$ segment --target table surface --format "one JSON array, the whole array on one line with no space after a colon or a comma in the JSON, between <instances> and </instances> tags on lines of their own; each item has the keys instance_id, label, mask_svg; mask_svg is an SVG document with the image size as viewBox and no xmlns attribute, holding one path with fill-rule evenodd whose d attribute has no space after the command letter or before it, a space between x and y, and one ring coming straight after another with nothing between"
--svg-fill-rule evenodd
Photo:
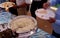
<instances>
[{"instance_id":1,"label":"table surface","mask_svg":"<svg viewBox=\"0 0 60 38\"><path fill-rule=\"evenodd\" d=\"M42 38L40 37L49 38L57 38L55 37L52 35L51 35L44 31L40 29L37 29L36 33L31 36L31 38Z\"/></svg>"},{"instance_id":2,"label":"table surface","mask_svg":"<svg viewBox=\"0 0 60 38\"><path fill-rule=\"evenodd\" d=\"M30 38L40 38L40 35L42 37L43 36L47 38L55 38L55 37L42 30L41 29L37 29L36 33L30 36ZM6 14L7 14L7 13L6 12ZM9 19L9 21L10 21L10 20Z\"/></svg>"}]
</instances>

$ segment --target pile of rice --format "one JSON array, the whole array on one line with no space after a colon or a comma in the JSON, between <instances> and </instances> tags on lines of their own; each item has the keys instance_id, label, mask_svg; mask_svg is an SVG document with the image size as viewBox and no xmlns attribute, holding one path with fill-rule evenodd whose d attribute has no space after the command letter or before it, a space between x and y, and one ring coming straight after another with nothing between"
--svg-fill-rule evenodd
<instances>
[{"instance_id":1,"label":"pile of rice","mask_svg":"<svg viewBox=\"0 0 60 38\"><path fill-rule=\"evenodd\" d=\"M16 31L18 33L22 33L27 32L35 28L36 25L35 25L33 20L29 18L21 18L14 21L13 20L11 24L10 25L11 29Z\"/></svg>"}]
</instances>

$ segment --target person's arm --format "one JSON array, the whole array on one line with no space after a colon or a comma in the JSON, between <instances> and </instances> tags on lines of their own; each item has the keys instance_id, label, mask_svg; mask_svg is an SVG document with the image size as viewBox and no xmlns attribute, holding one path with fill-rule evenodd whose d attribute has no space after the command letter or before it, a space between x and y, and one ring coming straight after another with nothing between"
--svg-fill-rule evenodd
<instances>
[{"instance_id":1,"label":"person's arm","mask_svg":"<svg viewBox=\"0 0 60 38\"><path fill-rule=\"evenodd\" d=\"M48 0L41 0L42 4L43 4L43 8L46 9L50 7L50 2L49 4Z\"/></svg>"},{"instance_id":2,"label":"person's arm","mask_svg":"<svg viewBox=\"0 0 60 38\"><path fill-rule=\"evenodd\" d=\"M43 4L43 8L46 9L50 7L50 3L48 2L47 2Z\"/></svg>"}]
</instances>

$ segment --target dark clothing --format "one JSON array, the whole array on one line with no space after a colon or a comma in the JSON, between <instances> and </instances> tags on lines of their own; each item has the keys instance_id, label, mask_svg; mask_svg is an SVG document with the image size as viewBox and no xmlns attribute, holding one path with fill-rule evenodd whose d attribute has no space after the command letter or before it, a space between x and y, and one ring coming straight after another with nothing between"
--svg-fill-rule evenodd
<instances>
[{"instance_id":1,"label":"dark clothing","mask_svg":"<svg viewBox=\"0 0 60 38\"><path fill-rule=\"evenodd\" d=\"M35 11L40 8L43 8L43 4L47 2L47 0L35 1L33 0L32 4L31 5L31 9L30 9L32 17L36 18Z\"/></svg>"},{"instance_id":2,"label":"dark clothing","mask_svg":"<svg viewBox=\"0 0 60 38\"><path fill-rule=\"evenodd\" d=\"M27 11L29 11L29 4L27 7Z\"/></svg>"},{"instance_id":3,"label":"dark clothing","mask_svg":"<svg viewBox=\"0 0 60 38\"><path fill-rule=\"evenodd\" d=\"M54 22L52 26L54 31L53 31L52 35L57 36L55 37L60 38L60 16L59 18L60 14L60 7L58 7L57 12L56 10L55 17L56 21Z\"/></svg>"},{"instance_id":4,"label":"dark clothing","mask_svg":"<svg viewBox=\"0 0 60 38\"><path fill-rule=\"evenodd\" d=\"M9 9L9 10L12 14L17 15L18 15L17 8L12 7L10 8ZM16 0L10 0L8 1L12 2L16 4Z\"/></svg>"},{"instance_id":5,"label":"dark clothing","mask_svg":"<svg viewBox=\"0 0 60 38\"><path fill-rule=\"evenodd\" d=\"M53 34L56 38L60 38L60 34L58 34L53 31L52 36Z\"/></svg>"},{"instance_id":6,"label":"dark clothing","mask_svg":"<svg viewBox=\"0 0 60 38\"><path fill-rule=\"evenodd\" d=\"M18 15L17 10L18 9L12 7L10 8L9 9L9 10L12 14L17 15Z\"/></svg>"}]
</instances>

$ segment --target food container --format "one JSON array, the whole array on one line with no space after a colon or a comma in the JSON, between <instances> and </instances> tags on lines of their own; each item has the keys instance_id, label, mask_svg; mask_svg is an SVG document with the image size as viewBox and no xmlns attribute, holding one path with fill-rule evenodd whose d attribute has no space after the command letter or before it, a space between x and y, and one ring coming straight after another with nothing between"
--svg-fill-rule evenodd
<instances>
[{"instance_id":1,"label":"food container","mask_svg":"<svg viewBox=\"0 0 60 38\"><path fill-rule=\"evenodd\" d=\"M52 10L48 9L44 10L46 9L39 9L35 11L36 16L40 18L45 20L49 20L51 18L49 17L54 18L55 18L55 14ZM42 13L40 12L41 10L42 12ZM43 10L44 11L42 11L42 10ZM45 13L43 13L43 12L44 12Z\"/></svg>"},{"instance_id":2,"label":"food container","mask_svg":"<svg viewBox=\"0 0 60 38\"><path fill-rule=\"evenodd\" d=\"M53 18L55 18L55 14L52 10L48 9L37 9L35 12L37 18L36 18L38 23L38 27L43 30L51 34L52 34L52 30L53 30L51 25L53 25L48 21L46 21L50 19L50 17ZM40 10L46 10L44 11L40 12L42 11ZM45 13L45 11L46 11L46 12Z\"/></svg>"},{"instance_id":3,"label":"food container","mask_svg":"<svg viewBox=\"0 0 60 38\"><path fill-rule=\"evenodd\" d=\"M33 17L24 15L20 15L22 16L18 16L12 20L11 20L9 24L8 24L10 28L11 30L11 27L10 27L12 22L21 18L28 18L33 20L35 27L35 28L31 30L26 32L22 32L21 34L21 32L17 32L16 29L14 32L18 33L18 37L16 38L27 38L31 35L35 33L37 28L37 22ZM13 31L13 30L12 29L12 31Z\"/></svg>"}]
</instances>

